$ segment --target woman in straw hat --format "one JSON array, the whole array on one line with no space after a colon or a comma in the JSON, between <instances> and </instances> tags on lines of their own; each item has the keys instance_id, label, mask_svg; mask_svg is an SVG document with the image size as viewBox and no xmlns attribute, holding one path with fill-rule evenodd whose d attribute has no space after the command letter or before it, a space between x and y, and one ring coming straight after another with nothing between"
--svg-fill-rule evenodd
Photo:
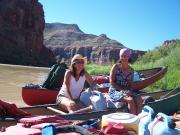
<instances>
[{"instance_id":1,"label":"woman in straw hat","mask_svg":"<svg viewBox=\"0 0 180 135\"><path fill-rule=\"evenodd\" d=\"M64 77L64 81L62 86L57 97L57 102L60 106L60 107L69 112L73 112L74 111L82 108L84 106L80 103L79 99L82 91L86 80L88 82L90 86L93 86L94 83L92 78L85 69L84 66L85 61L86 63L86 58L79 54L75 54L71 61L70 68L70 70L67 70Z\"/></svg>"},{"instance_id":2,"label":"woman in straw hat","mask_svg":"<svg viewBox=\"0 0 180 135\"><path fill-rule=\"evenodd\" d=\"M130 112L130 113L134 114L138 114L141 112L142 106L142 99L140 96L136 96L137 94L132 90L131 89L131 82L133 81L134 77L134 70L130 66L128 63L131 54L131 50L127 48L120 49L119 58L120 56L119 61L117 64L114 64L110 72L110 83L111 85L109 89L109 94L113 101L120 101L118 100L124 101L128 104Z\"/></svg>"}]
</instances>

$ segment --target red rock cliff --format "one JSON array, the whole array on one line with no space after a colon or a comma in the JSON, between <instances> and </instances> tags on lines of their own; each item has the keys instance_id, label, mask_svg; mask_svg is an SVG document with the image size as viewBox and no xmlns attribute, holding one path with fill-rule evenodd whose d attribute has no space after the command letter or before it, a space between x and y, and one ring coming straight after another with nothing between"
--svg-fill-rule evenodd
<instances>
[{"instance_id":1,"label":"red rock cliff","mask_svg":"<svg viewBox=\"0 0 180 135\"><path fill-rule=\"evenodd\" d=\"M43 32L45 24L44 16L44 12L42 6L38 1L39 0L0 0L0 63L15 64L27 65L40 66L49 66L53 64L54 62L54 57L51 51L44 46L43 45Z\"/></svg>"}]
</instances>

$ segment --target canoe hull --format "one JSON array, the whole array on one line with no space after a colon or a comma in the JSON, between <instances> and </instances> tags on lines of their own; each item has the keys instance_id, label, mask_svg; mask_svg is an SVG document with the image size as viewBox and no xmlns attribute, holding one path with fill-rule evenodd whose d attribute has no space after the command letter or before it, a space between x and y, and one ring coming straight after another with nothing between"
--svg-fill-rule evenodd
<instances>
[{"instance_id":1,"label":"canoe hull","mask_svg":"<svg viewBox=\"0 0 180 135\"><path fill-rule=\"evenodd\" d=\"M180 90L179 93L176 94L163 99L158 100L154 102L147 103L147 105L151 107L151 109L152 107L154 111L157 115L158 112L162 112L168 115L173 115L174 112L177 112L180 107Z\"/></svg>"},{"instance_id":2,"label":"canoe hull","mask_svg":"<svg viewBox=\"0 0 180 135\"><path fill-rule=\"evenodd\" d=\"M140 90L147 87L148 86L154 83L159 80L166 74L168 67L160 67L156 68L150 69L138 71L140 75L141 74L142 74L146 77L142 80L136 81L132 83L131 89L136 90Z\"/></svg>"},{"instance_id":3,"label":"canoe hull","mask_svg":"<svg viewBox=\"0 0 180 135\"><path fill-rule=\"evenodd\" d=\"M31 106L36 105L48 104L52 104L56 102L56 98L58 94L59 90L55 90L55 89L52 90L36 88L37 89L33 88L29 88L23 87L22 90L22 96L23 100L26 104Z\"/></svg>"},{"instance_id":4,"label":"canoe hull","mask_svg":"<svg viewBox=\"0 0 180 135\"><path fill-rule=\"evenodd\" d=\"M180 108L180 87L175 88L177 89L171 90L167 90L152 92L145 93L139 94L144 98L148 96L153 97L155 101L151 102L149 102L143 105L148 105L154 109L155 113L162 112L169 115L173 115L171 114L175 112ZM38 105L36 106L32 106L21 108L24 110L30 112L35 112L32 114L57 114L51 111L46 108L47 105ZM53 106L51 107L55 108L59 109L59 106L54 104L48 106ZM163 98L161 97L166 96L166 95L168 96Z\"/></svg>"}]
</instances>

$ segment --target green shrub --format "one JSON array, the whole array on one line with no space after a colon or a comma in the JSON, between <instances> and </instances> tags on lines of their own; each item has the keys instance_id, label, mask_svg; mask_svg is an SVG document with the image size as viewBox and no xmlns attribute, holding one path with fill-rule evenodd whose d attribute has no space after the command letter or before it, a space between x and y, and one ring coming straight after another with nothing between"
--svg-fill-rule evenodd
<instances>
[{"instance_id":1,"label":"green shrub","mask_svg":"<svg viewBox=\"0 0 180 135\"><path fill-rule=\"evenodd\" d=\"M134 69L145 69L162 66L168 66L168 71L164 78L158 81L152 85L146 88L146 89L150 91L154 91L156 89L171 89L175 87L180 85L180 47L180 42L178 39L177 42L169 47L157 47L153 50L152 51L148 51L146 54L141 57L140 58L138 62L132 65Z\"/></svg>"}]
</instances>

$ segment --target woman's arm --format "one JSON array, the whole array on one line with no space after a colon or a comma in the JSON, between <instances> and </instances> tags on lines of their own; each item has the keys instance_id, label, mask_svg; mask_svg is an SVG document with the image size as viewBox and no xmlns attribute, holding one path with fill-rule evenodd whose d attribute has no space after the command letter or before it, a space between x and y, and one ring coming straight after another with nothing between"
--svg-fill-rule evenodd
<instances>
[{"instance_id":1,"label":"woman's arm","mask_svg":"<svg viewBox=\"0 0 180 135\"><path fill-rule=\"evenodd\" d=\"M111 69L110 74L110 79L109 77L111 86L120 91L122 89L116 84L115 79L115 75L117 68L117 64L114 64Z\"/></svg>"},{"instance_id":2,"label":"woman's arm","mask_svg":"<svg viewBox=\"0 0 180 135\"><path fill-rule=\"evenodd\" d=\"M86 80L90 86L90 89L94 89L92 88L95 87L96 83L91 76L90 74L89 76L89 73L85 71L85 76Z\"/></svg>"},{"instance_id":3,"label":"woman's arm","mask_svg":"<svg viewBox=\"0 0 180 135\"><path fill-rule=\"evenodd\" d=\"M73 100L70 90L70 83L71 73L68 69L65 73L64 79L64 83L66 87L68 93L71 99Z\"/></svg>"},{"instance_id":4,"label":"woman's arm","mask_svg":"<svg viewBox=\"0 0 180 135\"><path fill-rule=\"evenodd\" d=\"M132 83L134 79L134 70L131 66L130 68L129 66L130 70L131 74L130 72L131 76L130 81L128 83L130 89L131 87Z\"/></svg>"}]
</instances>

